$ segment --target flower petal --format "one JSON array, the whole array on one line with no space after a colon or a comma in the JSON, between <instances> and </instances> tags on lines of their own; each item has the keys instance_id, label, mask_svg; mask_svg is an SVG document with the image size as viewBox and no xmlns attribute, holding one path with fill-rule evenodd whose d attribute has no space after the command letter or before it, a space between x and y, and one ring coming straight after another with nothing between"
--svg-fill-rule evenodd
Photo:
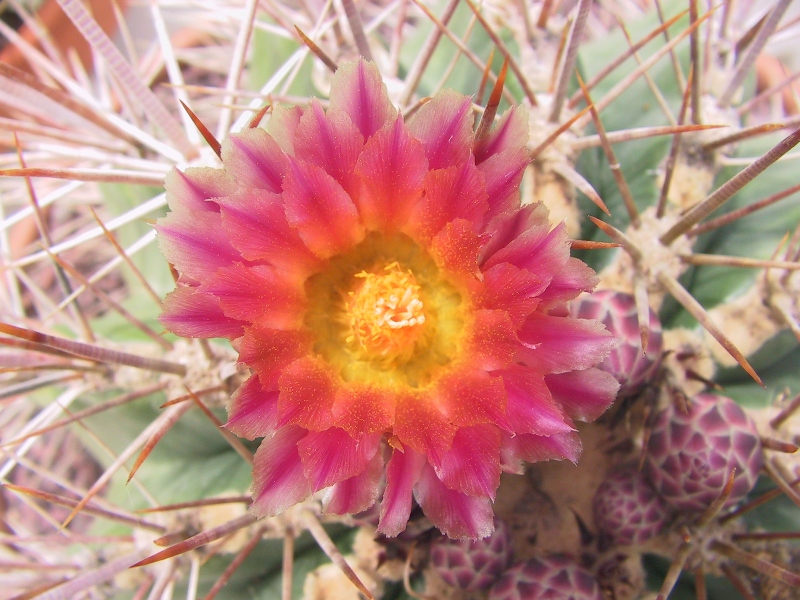
<instances>
[{"instance_id":1,"label":"flower petal","mask_svg":"<svg viewBox=\"0 0 800 600\"><path fill-rule=\"evenodd\" d=\"M425 465L414 491L415 498L422 508L425 514L441 532L453 539L476 539L486 537L492 533L494 527L492 506L488 498L469 496L461 492L449 489L438 479L432 467Z\"/></svg>"},{"instance_id":2,"label":"flower petal","mask_svg":"<svg viewBox=\"0 0 800 600\"><path fill-rule=\"evenodd\" d=\"M278 390L264 389L257 375L252 375L237 390L228 405L228 413L229 417L225 427L237 436L252 440L258 437L271 436L277 427Z\"/></svg>"},{"instance_id":3,"label":"flower petal","mask_svg":"<svg viewBox=\"0 0 800 600\"><path fill-rule=\"evenodd\" d=\"M347 386L342 386L338 389L332 410L334 424L354 436L358 433L371 433L382 432L390 429L395 419L395 394L375 386L362 385L350 382Z\"/></svg>"},{"instance_id":4,"label":"flower petal","mask_svg":"<svg viewBox=\"0 0 800 600\"><path fill-rule=\"evenodd\" d=\"M505 261L492 258L496 253L504 249L517 238L531 230L536 230L542 235L546 235L550 230L549 211L541 202L524 206L518 210L509 210L498 215L487 224L485 231L490 237L482 249L480 259L481 264L488 268L490 259L494 265Z\"/></svg>"},{"instance_id":5,"label":"flower petal","mask_svg":"<svg viewBox=\"0 0 800 600\"><path fill-rule=\"evenodd\" d=\"M507 395L507 417L512 427L511 431L520 434L530 433L538 435L549 435L574 431L574 427L553 398L544 377L533 369L518 366L499 372L503 379Z\"/></svg>"},{"instance_id":6,"label":"flower petal","mask_svg":"<svg viewBox=\"0 0 800 600\"><path fill-rule=\"evenodd\" d=\"M318 101L314 99L310 108L305 111L295 132L294 145L295 157L299 160L318 166L336 180L351 197L355 197L358 189L354 168L364 145L364 139L354 124L345 112L333 109L324 112Z\"/></svg>"},{"instance_id":7,"label":"flower petal","mask_svg":"<svg viewBox=\"0 0 800 600\"><path fill-rule=\"evenodd\" d=\"M474 152L477 165L509 149L525 149L529 138L528 111L520 106L510 107L504 114L499 121L483 139L477 140L474 146Z\"/></svg>"},{"instance_id":8,"label":"flower petal","mask_svg":"<svg viewBox=\"0 0 800 600\"><path fill-rule=\"evenodd\" d=\"M463 219L457 219L446 224L430 242L430 251L442 269L458 275L469 280L479 279L480 275L478 264L478 255L484 241L482 237L473 232L471 223Z\"/></svg>"},{"instance_id":9,"label":"flower petal","mask_svg":"<svg viewBox=\"0 0 800 600\"><path fill-rule=\"evenodd\" d=\"M471 98L446 88L419 109L409 123L411 134L422 142L431 169L440 169L458 165L466 161L472 149L473 138L471 104Z\"/></svg>"},{"instance_id":10,"label":"flower petal","mask_svg":"<svg viewBox=\"0 0 800 600\"><path fill-rule=\"evenodd\" d=\"M323 501L324 511L335 514L355 514L366 510L373 506L378 496L380 489L380 483L383 477L384 463L382 451L377 451L364 470L359 474L334 484L326 494Z\"/></svg>"},{"instance_id":11,"label":"flower petal","mask_svg":"<svg viewBox=\"0 0 800 600\"><path fill-rule=\"evenodd\" d=\"M327 258L350 249L364 238L364 229L359 220L358 212L350 197L346 194L341 185L323 170L313 164L292 162L289 173L284 181L284 202L288 223L295 227L306 246L316 255L322 258Z\"/></svg>"},{"instance_id":12,"label":"flower petal","mask_svg":"<svg viewBox=\"0 0 800 600\"><path fill-rule=\"evenodd\" d=\"M168 330L182 337L212 338L221 337L232 339L242 335L245 323L225 316L216 297L202 292L193 287L179 287L165 297L162 306L162 311L159 320Z\"/></svg>"},{"instance_id":13,"label":"flower petal","mask_svg":"<svg viewBox=\"0 0 800 600\"><path fill-rule=\"evenodd\" d=\"M219 212L219 207L212 199L234 193L236 189L236 182L223 170L206 167L187 168L184 173L176 169L172 169L165 178L166 200L172 211L193 213L206 211Z\"/></svg>"},{"instance_id":14,"label":"flower petal","mask_svg":"<svg viewBox=\"0 0 800 600\"><path fill-rule=\"evenodd\" d=\"M412 137L403 123L402 117L398 116L395 120L388 123L373 136L366 144L356 166L356 173L360 179L362 188L358 199L360 212L365 225L371 230L395 231L405 224L412 208L422 194L422 185L428 166L422 146L419 141Z\"/></svg>"},{"instance_id":15,"label":"flower petal","mask_svg":"<svg viewBox=\"0 0 800 600\"><path fill-rule=\"evenodd\" d=\"M241 252L244 259L252 261L266 261L287 274L291 274L301 281L319 268L320 260L311 253L300 238L295 229L290 226L286 218L281 196L262 190L247 190L219 200L221 208L223 230L234 246Z\"/></svg>"},{"instance_id":16,"label":"flower petal","mask_svg":"<svg viewBox=\"0 0 800 600\"><path fill-rule=\"evenodd\" d=\"M412 502L412 490L418 480L423 467L426 463L424 456L414 451L409 447L402 449L394 449L386 469L386 486L381 503L380 519L377 531L388 537L395 537L405 530L410 515Z\"/></svg>"},{"instance_id":17,"label":"flower petal","mask_svg":"<svg viewBox=\"0 0 800 600\"><path fill-rule=\"evenodd\" d=\"M499 429L492 425L485 424L469 427L462 427L454 436L452 446L449 450L438 455L431 461L437 476L447 488L461 492L470 496L478 496L487 497L493 500L500 480L500 463L499 458L501 437Z\"/></svg>"},{"instance_id":18,"label":"flower petal","mask_svg":"<svg viewBox=\"0 0 800 600\"><path fill-rule=\"evenodd\" d=\"M380 73L374 63L362 59L340 65L333 77L331 82L330 105L332 109L341 110L347 113L358 128L365 139L369 138L388 122L394 118L397 112L389 99L386 88Z\"/></svg>"},{"instance_id":19,"label":"flower petal","mask_svg":"<svg viewBox=\"0 0 800 600\"><path fill-rule=\"evenodd\" d=\"M569 372L545 376L545 381L553 397L573 419L590 422L599 417L614 402L620 384L613 375L597 368L591 368L585 370Z\"/></svg>"},{"instance_id":20,"label":"flower petal","mask_svg":"<svg viewBox=\"0 0 800 600\"><path fill-rule=\"evenodd\" d=\"M541 436L530 434L522 434L511 437L505 433L501 451L501 456L506 464L520 459L531 463L549 460L560 460L567 459L574 463L578 461L582 448L581 441L577 431Z\"/></svg>"},{"instance_id":21,"label":"flower petal","mask_svg":"<svg viewBox=\"0 0 800 600\"><path fill-rule=\"evenodd\" d=\"M509 210L516 210L520 204L520 185L525 169L530 162L530 158L527 148L511 148L489 158L477 166L484 177L486 190L488 195L489 209L486 215L487 221L493 217Z\"/></svg>"},{"instance_id":22,"label":"flower petal","mask_svg":"<svg viewBox=\"0 0 800 600\"><path fill-rule=\"evenodd\" d=\"M538 297L547 286L535 273L514 266L509 263L500 263L483 271L484 281L477 300L478 306L482 308L503 310L507 312L515 328L519 327L531 312L537 308L539 301Z\"/></svg>"},{"instance_id":23,"label":"flower petal","mask_svg":"<svg viewBox=\"0 0 800 600\"><path fill-rule=\"evenodd\" d=\"M264 265L247 266L238 264L233 266L218 269L208 283L201 286L202 290L216 296L225 315L234 319L245 320L275 329L293 329L301 326L306 307L304 289L297 284L286 281L274 268Z\"/></svg>"},{"instance_id":24,"label":"flower petal","mask_svg":"<svg viewBox=\"0 0 800 600\"><path fill-rule=\"evenodd\" d=\"M232 246L222 230L220 213L206 211L193 214L172 211L167 216L158 220L155 226L158 232L158 245L164 255L175 267L178 271L194 280L204 280L209 272L241 260L241 256Z\"/></svg>"},{"instance_id":25,"label":"flower petal","mask_svg":"<svg viewBox=\"0 0 800 600\"><path fill-rule=\"evenodd\" d=\"M562 373L568 371L588 369L601 362L618 342L599 321L552 316L534 312L526 320L519 332L519 339L525 347L518 355L527 365L543 373Z\"/></svg>"},{"instance_id":26,"label":"flower petal","mask_svg":"<svg viewBox=\"0 0 800 600\"><path fill-rule=\"evenodd\" d=\"M272 112L266 130L287 156L294 156L294 142L295 132L304 113L303 107L298 106L288 107L284 107L280 105L273 105Z\"/></svg>"},{"instance_id":27,"label":"flower petal","mask_svg":"<svg viewBox=\"0 0 800 600\"><path fill-rule=\"evenodd\" d=\"M549 282L564 270L566 264L570 257L570 243L563 222L550 230L549 223L542 226L528 229L509 243L506 247L499 250L486 262L484 268L488 268L502 262L506 262L536 274L541 280Z\"/></svg>"},{"instance_id":28,"label":"flower petal","mask_svg":"<svg viewBox=\"0 0 800 600\"><path fill-rule=\"evenodd\" d=\"M473 312L473 320L466 345L466 350L471 356L471 364L486 371L492 371L504 368L511 364L517 352L521 347L515 331L515 327L507 311L479 309Z\"/></svg>"},{"instance_id":29,"label":"flower petal","mask_svg":"<svg viewBox=\"0 0 800 600\"><path fill-rule=\"evenodd\" d=\"M222 143L222 159L226 172L232 176L240 187L262 189L275 193L280 193L282 189L282 181L288 167L288 159L274 139L263 128L249 128L237 133L230 134Z\"/></svg>"},{"instance_id":30,"label":"flower petal","mask_svg":"<svg viewBox=\"0 0 800 600\"><path fill-rule=\"evenodd\" d=\"M280 429L270 438L262 442L254 457L253 482L252 488L254 500L251 509L258 517L267 517L274 516L308 497L311 493L311 484L306 478L298 451L298 442L306 436L306 430L296 426L288 426Z\"/></svg>"},{"instance_id":31,"label":"flower petal","mask_svg":"<svg viewBox=\"0 0 800 600\"><path fill-rule=\"evenodd\" d=\"M507 429L510 426L506 418L506 394L502 379L488 374L475 365L468 364L441 377L432 393L435 403L447 416L450 422L460 427L489 423L495 424ZM431 452L439 451L441 447L431 446ZM421 426L432 427L426 424Z\"/></svg>"},{"instance_id":32,"label":"flower petal","mask_svg":"<svg viewBox=\"0 0 800 600\"><path fill-rule=\"evenodd\" d=\"M458 218L468 220L476 227L481 224L488 209L487 193L483 176L474 163L474 159L471 155L465 162L457 166L429 171L425 179L425 192L419 203L415 206L409 225L412 234L423 239L431 239L445 224Z\"/></svg>"},{"instance_id":33,"label":"flower petal","mask_svg":"<svg viewBox=\"0 0 800 600\"><path fill-rule=\"evenodd\" d=\"M298 449L306 476L312 483L312 488L314 492L362 473L379 448L381 436L377 434L359 436L355 439L342 429L330 428L323 431L311 432L298 443Z\"/></svg>"},{"instance_id":34,"label":"flower petal","mask_svg":"<svg viewBox=\"0 0 800 600\"><path fill-rule=\"evenodd\" d=\"M599 280L594 270L577 258L570 257L564 265L556 273L545 291L540 295L540 299L545 306L550 306L576 298L581 292L592 292Z\"/></svg>"},{"instance_id":35,"label":"flower petal","mask_svg":"<svg viewBox=\"0 0 800 600\"><path fill-rule=\"evenodd\" d=\"M278 405L279 406L279 424L295 424L311 430L321 430L331 427L333 423L331 411L335 396L336 385L334 377L323 360L316 357L305 356L291 363L283 369L278 382L280 393Z\"/></svg>"},{"instance_id":36,"label":"flower petal","mask_svg":"<svg viewBox=\"0 0 800 600\"><path fill-rule=\"evenodd\" d=\"M263 385L270 386L277 385L278 378L283 368L295 360L308 353L310 346L310 333L301 331L272 329L258 324L245 327L245 332L238 344L239 360L254 370L260 377Z\"/></svg>"},{"instance_id":37,"label":"flower petal","mask_svg":"<svg viewBox=\"0 0 800 600\"><path fill-rule=\"evenodd\" d=\"M425 393L405 393L398 395L395 420L393 431L400 441L414 450L423 454L427 454L431 451L443 451L449 448L456 428L447 417L440 404L432 395Z\"/></svg>"}]
</instances>

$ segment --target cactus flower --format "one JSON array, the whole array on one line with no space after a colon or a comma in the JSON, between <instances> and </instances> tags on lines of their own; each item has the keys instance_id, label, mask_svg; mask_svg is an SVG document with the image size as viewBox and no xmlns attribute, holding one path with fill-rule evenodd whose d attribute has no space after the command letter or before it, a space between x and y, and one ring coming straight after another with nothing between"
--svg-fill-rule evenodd
<instances>
[{"instance_id":1,"label":"cactus flower","mask_svg":"<svg viewBox=\"0 0 800 600\"><path fill-rule=\"evenodd\" d=\"M571 306L572 315L580 318L600 320L621 341L598 367L613 375L620 383L618 398L631 398L642 392L648 382L652 380L661 363L663 347L661 323L656 313L651 310L649 316L647 349L643 352L635 299L631 294L608 289L596 291L582 297Z\"/></svg>"},{"instance_id":2,"label":"cactus flower","mask_svg":"<svg viewBox=\"0 0 800 600\"><path fill-rule=\"evenodd\" d=\"M618 385L613 377L596 368L616 342L598 321L571 318L565 303L595 286L595 273L571 255L564 224L551 228L543 205L520 206L519 184L527 161L527 116L522 108L510 108L483 139L475 139L471 98L449 91L439 92L406 121L390 101L376 66L363 60L342 65L334 75L328 109L315 99L308 107L275 108L267 124L230 135L222 146L222 169L194 168L172 172L165 183L171 213L156 224L162 251L180 274L178 288L165 299L161 322L182 337L228 337L252 374L230 401L227 428L246 439L264 438L254 458L252 511L259 516L273 516L322 489L325 510L336 514L359 513L380 500L379 531L391 537L404 530L415 498L429 519L446 535L456 538L482 538L493 531L492 504L502 471L519 471L523 461L579 458L580 443L573 420L594 420L613 401Z\"/></svg>"}]
</instances>

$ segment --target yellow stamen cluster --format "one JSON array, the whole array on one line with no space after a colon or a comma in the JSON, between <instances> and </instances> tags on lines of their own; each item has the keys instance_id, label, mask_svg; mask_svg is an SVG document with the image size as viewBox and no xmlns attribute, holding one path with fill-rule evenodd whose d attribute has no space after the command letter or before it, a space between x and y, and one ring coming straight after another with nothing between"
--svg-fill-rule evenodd
<instances>
[{"instance_id":1,"label":"yellow stamen cluster","mask_svg":"<svg viewBox=\"0 0 800 600\"><path fill-rule=\"evenodd\" d=\"M329 364L345 382L356 382L395 391L411 389L419 390L435 381L460 352L469 306L463 302L461 293L444 277L430 255L412 240L403 234L388 236L372 231L364 241L347 253L331 258L326 269L310 277L305 283L308 308L304 318L304 327L312 335L314 352Z\"/></svg>"},{"instance_id":2,"label":"yellow stamen cluster","mask_svg":"<svg viewBox=\"0 0 800 600\"><path fill-rule=\"evenodd\" d=\"M420 287L410 270L402 270L396 261L385 266L382 272L375 273L362 271L354 276L362 281L353 291L348 292L345 304L349 332L345 341L367 360L391 361L404 360L413 354L415 344L421 333L425 322L424 306L420 298Z\"/></svg>"}]
</instances>

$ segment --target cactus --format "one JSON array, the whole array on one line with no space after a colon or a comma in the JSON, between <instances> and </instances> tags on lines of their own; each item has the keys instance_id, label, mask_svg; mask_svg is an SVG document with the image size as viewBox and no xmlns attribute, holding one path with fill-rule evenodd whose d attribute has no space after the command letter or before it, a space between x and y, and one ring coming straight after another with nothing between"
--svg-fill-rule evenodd
<instances>
[{"instance_id":1,"label":"cactus","mask_svg":"<svg viewBox=\"0 0 800 600\"><path fill-rule=\"evenodd\" d=\"M580 567L567 556L554 555L540 559L533 559L510 568L491 589L488 596L489 600L539 600L561 598L568 600L600 600L601 596L599 585L591 573Z\"/></svg>"},{"instance_id":2,"label":"cactus","mask_svg":"<svg viewBox=\"0 0 800 600\"><path fill-rule=\"evenodd\" d=\"M635 468L627 467L611 473L598 488L593 501L594 520L601 536L600 547L608 547L612 545L622 545L641 544L656 536L667 523L671 515L665 501L653 488L649 481Z\"/></svg>"},{"instance_id":3,"label":"cactus","mask_svg":"<svg viewBox=\"0 0 800 600\"><path fill-rule=\"evenodd\" d=\"M560 597L694 598L688 572L709 599L790 594L800 583L792 535L800 522L796 447L800 401L800 198L793 161L799 139L795 83L776 60L777 42L797 31L786 0L754 6L729 1L710 10L694 2L650 6L492 1L382 2L154 2L104 16L75 0L56 0L87 44L77 50L56 48L67 37L38 23L23 2L8 2L0 28L0 202L1 214L0 489L3 597L320 598L496 597L500 585L533 570L575 575L558 580ZM399 266L350 273L365 282L328 298L351 317L341 352L367 356L379 382L392 368L413 363L424 340L413 299L428 307L430 273L444 272L447 285L436 289L437 323L448 332L432 354L474 361L436 389L414 419L395 418L401 395L374 396L347 420L319 408L320 389L263 366L268 355L288 370L289 351L255 352L265 338L252 332L300 323L314 334L313 359L340 351L321 329L328 312L303 308L325 286L292 263L301 253L310 268L351 247L363 248L359 226L413 236L432 266L419 279ZM488 543L440 537L481 538L495 520L506 523L516 561L493 592L442 586L443 549ZM379 151L352 165L334 156L377 147L372 127L391 118L415 152L404 152L405 173L421 173L425 203L381 203L375 183ZM296 153L320 162L312 174L341 200L341 209L315 221L284 199L252 211L252 195L283 194ZM626 492L646 489L616 474L639 462L665 501L689 513L646 528L647 536L614 529L624 514L646 514L659 499L641 492L618 512ZM399 286L412 292L391 305L389 319L406 317L402 338L378 334L369 303ZM415 386L438 370L403 366L400 372ZM322 121L340 128L327 152L318 138ZM461 129L444 136L442 118L462 109ZM692 484L703 493L687 500L683 465L694 465ZM329 380L350 384L356 376L346 360ZM341 90L380 90L378 108L362 109L369 98ZM682 432L713 446L677 448ZM747 457L724 442L736 437L751 441ZM340 83L357 71L372 82L366 87ZM281 231L296 243L291 251L273 244ZM353 205L364 223L341 227ZM257 193L258 168L274 187ZM614 349L598 324L601 320L617 339ZM314 453L326 434L332 454ZM614 381L623 385L612 412ZM286 404L294 390L305 400Z\"/></svg>"},{"instance_id":4,"label":"cactus","mask_svg":"<svg viewBox=\"0 0 800 600\"><path fill-rule=\"evenodd\" d=\"M470 591L488 589L512 564L512 557L511 539L506 526L501 521L495 520L495 530L491 536L476 540L453 540L443 536L431 544L431 563L438 574L448 585Z\"/></svg>"},{"instance_id":5,"label":"cactus","mask_svg":"<svg viewBox=\"0 0 800 600\"><path fill-rule=\"evenodd\" d=\"M647 446L646 461L646 474L661 497L679 511L703 512L720 496L730 479L731 487L724 507L737 503L751 491L763 466L763 452L756 426L740 406L731 399L713 394L700 394L692 398L685 414L671 407L657 415Z\"/></svg>"}]
</instances>

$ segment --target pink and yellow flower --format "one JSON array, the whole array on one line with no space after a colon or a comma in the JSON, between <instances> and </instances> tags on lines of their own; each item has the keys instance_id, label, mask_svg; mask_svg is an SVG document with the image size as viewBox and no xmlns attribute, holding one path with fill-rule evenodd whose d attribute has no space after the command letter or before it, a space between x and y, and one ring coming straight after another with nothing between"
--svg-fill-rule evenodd
<instances>
[{"instance_id":1,"label":"pink and yellow flower","mask_svg":"<svg viewBox=\"0 0 800 600\"><path fill-rule=\"evenodd\" d=\"M379 531L391 537L404 530L415 498L430 521L450 537L479 538L493 529L492 504L502 471L519 472L523 461L578 458L581 446L572 420L595 420L613 400L618 383L596 367L615 342L598 322L570 317L565 303L595 285L595 273L569 254L570 246L563 224L551 228L543 205L520 206L519 184L527 161L527 117L523 108L509 109L485 138L475 140L471 99L451 91L440 92L406 122L391 103L376 66L363 60L341 66L333 78L329 109L314 100L309 107L275 108L268 125L230 135L222 146L223 169L195 168L170 173L166 185L171 213L157 224L161 249L181 274L179 287L167 297L161 319L166 328L184 337L228 337L252 374L230 402L228 428L244 438L264 438L255 456L252 511L261 516L273 516L322 489L325 510L339 514L362 512L381 498Z\"/></svg>"}]
</instances>

